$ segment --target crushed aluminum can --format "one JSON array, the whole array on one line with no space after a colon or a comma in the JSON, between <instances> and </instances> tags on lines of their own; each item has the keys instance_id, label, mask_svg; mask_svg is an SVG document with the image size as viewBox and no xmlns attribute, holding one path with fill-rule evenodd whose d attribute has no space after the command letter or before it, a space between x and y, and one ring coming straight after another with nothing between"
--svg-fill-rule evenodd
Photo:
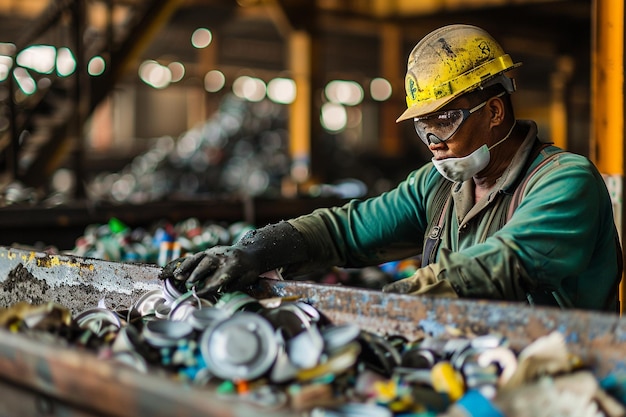
<instances>
[{"instance_id":1,"label":"crushed aluminum can","mask_svg":"<svg viewBox=\"0 0 626 417\"><path fill-rule=\"evenodd\" d=\"M143 326L142 335L145 341L150 345L157 348L164 347L171 347L176 345L180 339L188 338L193 333L193 328L187 323L168 320L153 320L148 322Z\"/></svg>"},{"instance_id":2,"label":"crushed aluminum can","mask_svg":"<svg viewBox=\"0 0 626 417\"><path fill-rule=\"evenodd\" d=\"M290 361L296 366L304 369L313 367L317 365L324 349L324 341L317 327L310 327L287 341L287 351Z\"/></svg>"},{"instance_id":3,"label":"crushed aluminum can","mask_svg":"<svg viewBox=\"0 0 626 417\"><path fill-rule=\"evenodd\" d=\"M122 325L119 316L112 311L105 308L94 308L85 311L77 315L75 319L78 326L82 329L89 330L94 334L99 337L112 330L118 331Z\"/></svg>"},{"instance_id":4,"label":"crushed aluminum can","mask_svg":"<svg viewBox=\"0 0 626 417\"><path fill-rule=\"evenodd\" d=\"M257 299L243 292L237 291L234 292L226 293L221 296L214 306L227 311L231 313L231 314L240 311L248 311L255 312L261 310L262 306Z\"/></svg>"},{"instance_id":5,"label":"crushed aluminum can","mask_svg":"<svg viewBox=\"0 0 626 417\"><path fill-rule=\"evenodd\" d=\"M324 349L327 353L331 353L354 341L359 337L361 330L357 325L350 323L346 324L326 327L321 330L321 335L324 342Z\"/></svg>"},{"instance_id":6,"label":"crushed aluminum can","mask_svg":"<svg viewBox=\"0 0 626 417\"><path fill-rule=\"evenodd\" d=\"M136 319L148 316L154 315L158 305L161 304L165 301L162 290L156 289L145 293L135 301L129 310L127 320L130 324Z\"/></svg>"},{"instance_id":7,"label":"crushed aluminum can","mask_svg":"<svg viewBox=\"0 0 626 417\"><path fill-rule=\"evenodd\" d=\"M393 415L392 411L386 407L380 406L375 404L355 403L348 403L334 408L316 408L312 410L311 417L392 417Z\"/></svg>"},{"instance_id":8,"label":"crushed aluminum can","mask_svg":"<svg viewBox=\"0 0 626 417\"><path fill-rule=\"evenodd\" d=\"M259 315L251 312L240 311L235 313L229 318L218 323L211 328L204 331L200 338L200 350L209 370L218 377L235 380L253 380L268 372L274 363L278 353L278 345L274 335L275 331L271 324L265 319Z\"/></svg>"},{"instance_id":9,"label":"crushed aluminum can","mask_svg":"<svg viewBox=\"0 0 626 417\"><path fill-rule=\"evenodd\" d=\"M286 303L274 308L267 309L261 314L272 324L274 328L280 331L287 340L295 337L311 328L311 321L310 316L305 313L300 307L293 303Z\"/></svg>"},{"instance_id":10,"label":"crushed aluminum can","mask_svg":"<svg viewBox=\"0 0 626 417\"><path fill-rule=\"evenodd\" d=\"M199 331L203 331L230 317L231 313L226 310L221 309L217 308L210 308L205 308L195 309L190 315L187 320L190 325L195 329Z\"/></svg>"}]
</instances>

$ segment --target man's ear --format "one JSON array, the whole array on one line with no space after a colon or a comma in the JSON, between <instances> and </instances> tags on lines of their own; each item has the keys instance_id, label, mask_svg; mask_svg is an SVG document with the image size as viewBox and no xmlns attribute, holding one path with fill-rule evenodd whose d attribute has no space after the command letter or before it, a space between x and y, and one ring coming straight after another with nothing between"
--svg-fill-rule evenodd
<instances>
[{"instance_id":1,"label":"man's ear","mask_svg":"<svg viewBox=\"0 0 626 417\"><path fill-rule=\"evenodd\" d=\"M493 97L487 102L486 106L486 110L489 112L491 125L493 126L497 126L503 123L505 115L505 104L501 97Z\"/></svg>"}]
</instances>

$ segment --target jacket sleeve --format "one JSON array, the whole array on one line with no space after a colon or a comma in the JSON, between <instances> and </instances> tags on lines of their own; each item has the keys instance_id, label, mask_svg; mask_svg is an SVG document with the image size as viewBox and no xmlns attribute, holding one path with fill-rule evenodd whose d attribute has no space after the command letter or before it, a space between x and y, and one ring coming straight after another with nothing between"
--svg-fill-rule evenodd
<instances>
[{"instance_id":1,"label":"jacket sleeve","mask_svg":"<svg viewBox=\"0 0 626 417\"><path fill-rule=\"evenodd\" d=\"M426 216L428 188L433 186L435 179L431 163L413 172L394 189L379 196L364 200L353 200L341 207L318 209L309 214L288 221L303 235L308 246L310 259L296 268L300 272L331 266L359 267L379 264L390 260L406 258L421 253L424 231L427 223Z\"/></svg>"}]
</instances>

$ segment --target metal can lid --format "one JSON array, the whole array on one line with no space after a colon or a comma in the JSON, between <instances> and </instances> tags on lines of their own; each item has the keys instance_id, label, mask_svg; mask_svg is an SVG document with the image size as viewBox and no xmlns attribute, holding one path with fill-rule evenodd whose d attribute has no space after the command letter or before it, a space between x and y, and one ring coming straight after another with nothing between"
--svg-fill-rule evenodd
<instances>
[{"instance_id":1,"label":"metal can lid","mask_svg":"<svg viewBox=\"0 0 626 417\"><path fill-rule=\"evenodd\" d=\"M172 278L168 278L163 281L162 288L162 296L169 302L173 302L185 293L179 289L176 284L178 284Z\"/></svg>"},{"instance_id":2,"label":"metal can lid","mask_svg":"<svg viewBox=\"0 0 626 417\"><path fill-rule=\"evenodd\" d=\"M393 414L390 409L381 405L360 403L347 403L337 407L328 409L317 408L312 411L311 416L314 417L391 417Z\"/></svg>"},{"instance_id":3,"label":"metal can lid","mask_svg":"<svg viewBox=\"0 0 626 417\"><path fill-rule=\"evenodd\" d=\"M75 320L78 326L82 329L89 329L96 335L100 336L112 327L118 329L121 327L121 321L118 315L114 312L105 308L98 307L86 310L76 316Z\"/></svg>"},{"instance_id":4,"label":"metal can lid","mask_svg":"<svg viewBox=\"0 0 626 417\"><path fill-rule=\"evenodd\" d=\"M141 317L148 315L154 315L156 306L164 301L162 290L157 289L147 292L137 299L129 311L128 317L128 321L131 323L133 316L137 315Z\"/></svg>"},{"instance_id":5,"label":"metal can lid","mask_svg":"<svg viewBox=\"0 0 626 417\"><path fill-rule=\"evenodd\" d=\"M325 361L314 367L306 369L299 370L296 376L298 381L309 381L329 375L338 375L345 372L354 366L361 352L361 348L359 342L352 342L330 355Z\"/></svg>"},{"instance_id":6,"label":"metal can lid","mask_svg":"<svg viewBox=\"0 0 626 417\"><path fill-rule=\"evenodd\" d=\"M383 336L370 332L362 331L359 336L359 341L363 348L362 357L363 363L368 367L384 375L391 375L393 369L401 363L401 359L400 354L395 347L388 342Z\"/></svg>"},{"instance_id":7,"label":"metal can lid","mask_svg":"<svg viewBox=\"0 0 626 417\"><path fill-rule=\"evenodd\" d=\"M154 313L154 316L158 319L166 319L168 318L171 311L171 304L166 302L165 302L155 305Z\"/></svg>"},{"instance_id":8,"label":"metal can lid","mask_svg":"<svg viewBox=\"0 0 626 417\"><path fill-rule=\"evenodd\" d=\"M327 326L321 330L321 334L324 341L325 351L331 352L346 345L359 337L361 330L358 325L352 323L340 324L342 325Z\"/></svg>"},{"instance_id":9,"label":"metal can lid","mask_svg":"<svg viewBox=\"0 0 626 417\"><path fill-rule=\"evenodd\" d=\"M187 321L190 324L197 330L203 330L208 328L230 317L231 313L228 311L221 309L208 307L210 308L203 308L194 310L188 318Z\"/></svg>"},{"instance_id":10,"label":"metal can lid","mask_svg":"<svg viewBox=\"0 0 626 417\"><path fill-rule=\"evenodd\" d=\"M277 357L278 347L273 328L269 322L258 314L247 312L236 312L229 318L204 331L200 339L200 348L202 356L211 372L219 378L237 380L250 380L260 377L271 368Z\"/></svg>"},{"instance_id":11,"label":"metal can lid","mask_svg":"<svg viewBox=\"0 0 626 417\"><path fill-rule=\"evenodd\" d=\"M214 307L229 311L231 313L239 311L257 311L263 308L257 299L241 291L234 291L236 292L224 293L216 303Z\"/></svg>"},{"instance_id":12,"label":"metal can lid","mask_svg":"<svg viewBox=\"0 0 626 417\"><path fill-rule=\"evenodd\" d=\"M176 321L187 321L193 312L198 309L198 306L191 301L185 301L171 306L171 309L168 315L168 319Z\"/></svg>"},{"instance_id":13,"label":"metal can lid","mask_svg":"<svg viewBox=\"0 0 626 417\"><path fill-rule=\"evenodd\" d=\"M186 322L166 320L152 320L145 323L142 331L142 335L147 343L154 347L168 347L175 346L181 338L182 339L187 338L193 332L193 328Z\"/></svg>"},{"instance_id":14,"label":"metal can lid","mask_svg":"<svg viewBox=\"0 0 626 417\"><path fill-rule=\"evenodd\" d=\"M298 369L291 361L285 349L279 349L277 357L275 362L272 367L270 374L270 380L275 383L281 384L291 380L295 378L297 374Z\"/></svg>"},{"instance_id":15,"label":"metal can lid","mask_svg":"<svg viewBox=\"0 0 626 417\"><path fill-rule=\"evenodd\" d=\"M296 301L295 304L297 306L309 316L312 323L318 323L321 319L321 315L319 311L314 307L310 304L303 301Z\"/></svg>"},{"instance_id":16,"label":"metal can lid","mask_svg":"<svg viewBox=\"0 0 626 417\"><path fill-rule=\"evenodd\" d=\"M434 353L429 350L425 349L418 348L415 348L404 351L401 356L401 365L408 368L419 369L430 369L435 363L437 359Z\"/></svg>"},{"instance_id":17,"label":"metal can lid","mask_svg":"<svg viewBox=\"0 0 626 417\"><path fill-rule=\"evenodd\" d=\"M139 333L134 326L123 326L118 332L112 345L112 349L113 353L123 352L136 351L138 347L141 343Z\"/></svg>"},{"instance_id":18,"label":"metal can lid","mask_svg":"<svg viewBox=\"0 0 626 417\"><path fill-rule=\"evenodd\" d=\"M287 341L287 351L289 358L294 365L300 368L310 368L317 365L324 349L324 341L316 325L310 328Z\"/></svg>"},{"instance_id":19,"label":"metal can lid","mask_svg":"<svg viewBox=\"0 0 626 417\"><path fill-rule=\"evenodd\" d=\"M263 315L274 327L282 332L286 339L290 339L308 330L311 326L311 319L306 313L293 303L289 303L270 309L266 309Z\"/></svg>"}]
</instances>

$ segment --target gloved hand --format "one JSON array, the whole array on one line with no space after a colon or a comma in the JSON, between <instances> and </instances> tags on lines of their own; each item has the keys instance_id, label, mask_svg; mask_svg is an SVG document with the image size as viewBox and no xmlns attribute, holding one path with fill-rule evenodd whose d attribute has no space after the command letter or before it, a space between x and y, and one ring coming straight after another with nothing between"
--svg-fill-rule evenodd
<instances>
[{"instance_id":1,"label":"gloved hand","mask_svg":"<svg viewBox=\"0 0 626 417\"><path fill-rule=\"evenodd\" d=\"M164 268L160 278L165 279L170 276L179 281L184 281L188 290L195 286L198 294L202 294L217 291L228 284L236 281L236 286L243 286L251 283L258 277L260 265L255 256L247 251L235 245L236 246L216 246L188 257L169 262Z\"/></svg>"},{"instance_id":2,"label":"gloved hand","mask_svg":"<svg viewBox=\"0 0 626 417\"><path fill-rule=\"evenodd\" d=\"M255 281L260 274L276 268L307 259L306 244L301 234L289 222L281 222L248 232L233 246L216 246L188 257L175 260L167 264L160 275L161 280L172 278L179 281L184 281L184 285L189 289L195 287L197 295L201 295L222 290L229 290L242 287Z\"/></svg>"},{"instance_id":3,"label":"gloved hand","mask_svg":"<svg viewBox=\"0 0 626 417\"><path fill-rule=\"evenodd\" d=\"M383 292L389 292L405 294L420 295L427 295L449 297L458 298L458 295L448 280L444 279L437 279L441 268L436 264L430 264L425 267L419 269L410 277L385 285L382 289Z\"/></svg>"}]
</instances>

